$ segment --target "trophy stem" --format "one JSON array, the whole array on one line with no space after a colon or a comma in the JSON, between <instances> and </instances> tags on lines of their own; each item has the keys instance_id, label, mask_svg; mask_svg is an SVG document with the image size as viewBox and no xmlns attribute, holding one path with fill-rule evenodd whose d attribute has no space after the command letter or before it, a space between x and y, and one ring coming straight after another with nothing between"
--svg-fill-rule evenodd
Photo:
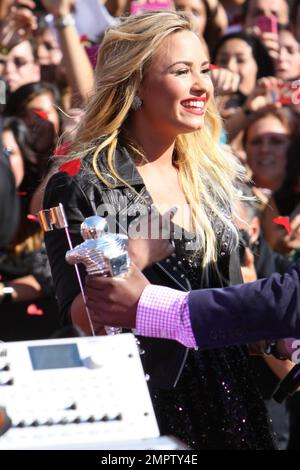
<instances>
[{"instance_id":1,"label":"trophy stem","mask_svg":"<svg viewBox=\"0 0 300 470\"><path fill-rule=\"evenodd\" d=\"M81 292L85 306L85 308L89 324L91 330L92 336L95 336L95 331L92 322L90 313L88 308L86 304L86 299L82 283L79 271L78 266L76 263L74 266L75 270L78 280ZM68 227L65 227L65 230L66 236L71 250L73 247L72 243L68 229Z\"/></svg>"},{"instance_id":2,"label":"trophy stem","mask_svg":"<svg viewBox=\"0 0 300 470\"><path fill-rule=\"evenodd\" d=\"M106 334L112 336L117 334L121 334L122 332L122 328L117 327L105 326L104 327Z\"/></svg>"}]
</instances>

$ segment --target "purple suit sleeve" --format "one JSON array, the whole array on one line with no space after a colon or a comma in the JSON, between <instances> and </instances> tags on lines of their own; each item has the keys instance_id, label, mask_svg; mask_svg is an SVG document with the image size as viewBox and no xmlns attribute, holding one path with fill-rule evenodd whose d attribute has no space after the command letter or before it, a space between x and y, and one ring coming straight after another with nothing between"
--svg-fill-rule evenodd
<instances>
[{"instance_id":1,"label":"purple suit sleeve","mask_svg":"<svg viewBox=\"0 0 300 470\"><path fill-rule=\"evenodd\" d=\"M189 293L188 301L193 332L199 347L206 349L252 342L262 339L275 339L289 337L300 337L300 260L298 260L286 274L282 275L276 273L267 278L250 283L237 285L223 288L196 290Z\"/></svg>"}]
</instances>

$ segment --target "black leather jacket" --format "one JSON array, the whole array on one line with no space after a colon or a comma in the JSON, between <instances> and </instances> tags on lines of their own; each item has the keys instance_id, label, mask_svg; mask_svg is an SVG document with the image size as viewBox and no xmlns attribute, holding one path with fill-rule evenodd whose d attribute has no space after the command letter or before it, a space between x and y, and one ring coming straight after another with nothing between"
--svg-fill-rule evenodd
<instances>
[{"instance_id":1,"label":"black leather jacket","mask_svg":"<svg viewBox=\"0 0 300 470\"><path fill-rule=\"evenodd\" d=\"M64 205L73 246L81 243L80 226L84 218L97 214L101 216L106 216L112 231L126 232L129 223L152 202L143 182L126 149L116 151L115 166L118 174L132 186L139 195L133 191L120 181L113 181L104 162L99 164L102 175L106 176L110 182L114 183L113 189L109 188L99 180L92 169L89 162L82 162L81 171L72 178L66 173L57 173L50 180L47 186L44 199L44 208L56 206L60 203ZM175 341L140 337L142 347L146 352L142 357L145 372L150 375L150 385L160 388L170 388L176 385L185 362L187 349ZM55 230L45 234L45 240L53 277L55 289L62 317L62 324L71 323L70 312L70 307L74 297L80 292L73 266L68 265L65 260L65 254L69 247L63 230ZM189 284L187 280L183 279L175 257L171 257L161 263L145 270L145 274L152 283L179 289L189 290ZM240 271L236 262L228 264L226 276L237 283L241 282ZM84 267L80 267L83 281L85 277ZM172 269L176 263L176 270ZM117 224L114 223L117 216Z\"/></svg>"}]
</instances>

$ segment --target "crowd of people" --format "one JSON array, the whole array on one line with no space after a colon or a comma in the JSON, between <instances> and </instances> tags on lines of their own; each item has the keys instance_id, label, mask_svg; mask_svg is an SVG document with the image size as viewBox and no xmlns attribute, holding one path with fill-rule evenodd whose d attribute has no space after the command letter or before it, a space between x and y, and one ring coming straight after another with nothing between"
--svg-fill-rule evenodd
<instances>
[{"instance_id":1,"label":"crowd of people","mask_svg":"<svg viewBox=\"0 0 300 470\"><path fill-rule=\"evenodd\" d=\"M59 334L61 326L76 324L87 334L92 334L74 268L65 261L68 242L63 231L43 233L36 217L37 212L63 203L73 245L81 243L80 225L85 218L97 214L106 218L118 232L128 234L136 222L149 225L153 216L167 214L169 231L142 240L132 236L128 247L131 259L151 283L186 291L224 287L245 282L254 288L258 279L289 272L300 253L300 168L298 161L300 111L300 0L166 0L158 5L152 1L113 0L88 2L81 0L0 0L0 74L6 95L1 97L1 140L0 173L1 190L0 273L0 340L7 341L46 338ZM142 358L145 371L150 376L149 387L161 433L176 436L193 449L300 449L300 390L280 405L270 398L276 385L293 367L293 361L269 354L269 335L252 345L232 344L221 334L217 348L188 348L174 340L141 336ZM86 293L96 334L106 334L98 305L111 300L95 279L86 281ZM81 277L85 279L84 266L79 266Z\"/></svg>"}]
</instances>

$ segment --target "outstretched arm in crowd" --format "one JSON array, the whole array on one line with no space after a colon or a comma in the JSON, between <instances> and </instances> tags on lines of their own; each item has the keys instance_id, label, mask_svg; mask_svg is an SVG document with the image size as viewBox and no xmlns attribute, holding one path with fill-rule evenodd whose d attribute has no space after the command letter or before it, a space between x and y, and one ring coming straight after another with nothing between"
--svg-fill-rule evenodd
<instances>
[{"instance_id":1,"label":"outstretched arm in crowd","mask_svg":"<svg viewBox=\"0 0 300 470\"><path fill-rule=\"evenodd\" d=\"M54 16L54 22L57 27L57 31L59 36L59 40L63 54L63 60L67 70L68 78L72 91L72 106L80 106L87 98L92 89L94 80L94 75L91 63L80 41L80 38L75 26L75 22L72 18L72 11L76 4L76 0L42 0L43 5L47 11Z\"/></svg>"}]
</instances>

